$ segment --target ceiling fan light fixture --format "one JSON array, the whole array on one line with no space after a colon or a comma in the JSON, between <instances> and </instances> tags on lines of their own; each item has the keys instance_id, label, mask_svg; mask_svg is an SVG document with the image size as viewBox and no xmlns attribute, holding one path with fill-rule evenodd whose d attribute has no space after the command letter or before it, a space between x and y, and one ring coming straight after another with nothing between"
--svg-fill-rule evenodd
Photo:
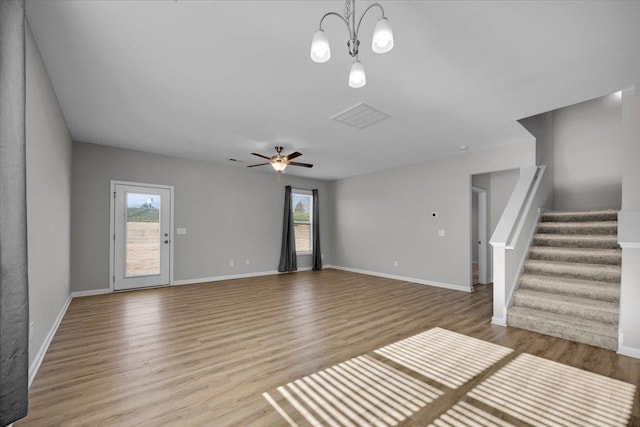
<instances>
[{"instance_id":1,"label":"ceiling fan light fixture","mask_svg":"<svg viewBox=\"0 0 640 427\"><path fill-rule=\"evenodd\" d=\"M250 168L271 165L274 170L280 175L289 166L312 168L314 164L307 163L295 162L290 160L303 156L301 152L296 151L286 155L282 155L283 147L276 145L275 150L277 154L269 157L258 153L250 153L253 155L269 161L268 162L249 165L246 167Z\"/></svg>"},{"instance_id":2,"label":"ceiling fan light fixture","mask_svg":"<svg viewBox=\"0 0 640 427\"><path fill-rule=\"evenodd\" d=\"M271 162L271 167L278 172L282 172L286 169L287 165L286 161L283 159L276 159Z\"/></svg>"},{"instance_id":3,"label":"ceiling fan light fixture","mask_svg":"<svg viewBox=\"0 0 640 427\"><path fill-rule=\"evenodd\" d=\"M389 23L388 19L385 17L383 17L378 20L375 27L372 42L372 50L376 53L382 54L388 52L392 49L394 45L394 41L393 32Z\"/></svg>"},{"instance_id":4,"label":"ceiling fan light fixture","mask_svg":"<svg viewBox=\"0 0 640 427\"><path fill-rule=\"evenodd\" d=\"M322 63L327 62L330 58L330 46L328 38L326 34L322 29L318 29L314 34L311 46L310 56L313 61L318 63Z\"/></svg>"},{"instance_id":5,"label":"ceiling fan light fixture","mask_svg":"<svg viewBox=\"0 0 640 427\"><path fill-rule=\"evenodd\" d=\"M360 61L356 60L351 67L349 75L349 86L353 88L360 88L366 85L366 76L364 68Z\"/></svg>"}]
</instances>

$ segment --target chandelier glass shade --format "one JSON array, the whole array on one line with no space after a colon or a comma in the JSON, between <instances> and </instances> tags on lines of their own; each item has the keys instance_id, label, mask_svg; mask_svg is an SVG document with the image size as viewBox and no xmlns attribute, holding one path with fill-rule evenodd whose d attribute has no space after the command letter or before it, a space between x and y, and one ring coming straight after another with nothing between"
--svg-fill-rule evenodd
<instances>
[{"instance_id":1,"label":"chandelier glass shade","mask_svg":"<svg viewBox=\"0 0 640 427\"><path fill-rule=\"evenodd\" d=\"M271 161L271 165L275 171L280 172L284 171L287 166L287 164L284 158L277 158Z\"/></svg>"},{"instance_id":2,"label":"chandelier glass shade","mask_svg":"<svg viewBox=\"0 0 640 427\"><path fill-rule=\"evenodd\" d=\"M347 27L350 37L347 43L349 54L354 58L354 62L351 67L349 75L349 85L354 88L358 88L363 87L366 83L366 77L363 65L359 60L358 55L360 42L358 35L361 22L364 17L371 8L376 7L380 9L382 16L376 23L372 40L372 50L376 53L387 53L394 47L394 39L393 32L388 20L384 14L384 10L379 3L373 3L367 7L356 24L355 9L355 0L346 0L345 5L345 11L344 15L334 12L328 12L321 18L319 28L314 34L310 51L310 56L313 61L319 63L327 62L331 56L329 40L326 34L322 28L322 24L325 18L329 16L335 16L344 22Z\"/></svg>"},{"instance_id":3,"label":"chandelier glass shade","mask_svg":"<svg viewBox=\"0 0 640 427\"><path fill-rule=\"evenodd\" d=\"M352 65L350 70L349 77L349 86L354 88L358 88L363 87L366 83L366 76L364 68L360 61L356 60Z\"/></svg>"},{"instance_id":4,"label":"chandelier glass shade","mask_svg":"<svg viewBox=\"0 0 640 427\"><path fill-rule=\"evenodd\" d=\"M321 63L325 62L329 60L331 55L330 52L330 46L328 38L325 32L320 29L314 35L311 47L311 58L314 62Z\"/></svg>"},{"instance_id":5,"label":"chandelier glass shade","mask_svg":"<svg viewBox=\"0 0 640 427\"><path fill-rule=\"evenodd\" d=\"M382 54L390 51L393 47L394 42L392 30L387 18L383 18L379 19L375 26L374 33L372 41L372 50L376 53Z\"/></svg>"}]
</instances>

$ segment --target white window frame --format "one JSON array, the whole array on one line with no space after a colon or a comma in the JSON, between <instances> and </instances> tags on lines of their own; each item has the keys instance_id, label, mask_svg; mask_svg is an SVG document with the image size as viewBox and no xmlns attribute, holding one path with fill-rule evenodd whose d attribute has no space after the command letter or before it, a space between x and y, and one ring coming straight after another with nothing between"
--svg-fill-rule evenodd
<instances>
[{"instance_id":1,"label":"white window frame","mask_svg":"<svg viewBox=\"0 0 640 427\"><path fill-rule=\"evenodd\" d=\"M295 207L293 204L293 196L296 195L305 196L309 196L310 198L309 226L310 226L309 236L310 250L306 251L301 251L296 248L296 255L312 255L313 241L313 224L314 220L313 213L313 198L312 191L308 190L292 188L291 198L292 196L291 205L291 214L293 214ZM295 235L295 227L296 221L294 221L294 237ZM303 224L306 222L298 222Z\"/></svg>"}]
</instances>

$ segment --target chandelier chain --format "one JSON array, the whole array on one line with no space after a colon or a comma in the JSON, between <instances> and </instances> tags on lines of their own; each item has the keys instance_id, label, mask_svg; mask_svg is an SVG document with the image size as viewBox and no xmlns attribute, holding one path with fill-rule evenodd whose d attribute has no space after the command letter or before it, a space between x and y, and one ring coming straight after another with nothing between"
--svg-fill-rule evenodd
<instances>
[{"instance_id":1,"label":"chandelier chain","mask_svg":"<svg viewBox=\"0 0 640 427\"><path fill-rule=\"evenodd\" d=\"M351 0L346 0L345 3L345 8L344 15L347 21L349 21L350 18L352 13L351 6Z\"/></svg>"}]
</instances>

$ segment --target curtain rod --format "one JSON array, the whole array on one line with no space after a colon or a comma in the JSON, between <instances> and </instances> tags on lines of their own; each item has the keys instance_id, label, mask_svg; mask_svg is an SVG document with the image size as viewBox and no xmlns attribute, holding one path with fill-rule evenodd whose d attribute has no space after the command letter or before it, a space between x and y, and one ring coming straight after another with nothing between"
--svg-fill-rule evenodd
<instances>
[{"instance_id":1,"label":"curtain rod","mask_svg":"<svg viewBox=\"0 0 640 427\"><path fill-rule=\"evenodd\" d=\"M309 189L297 187L291 186L292 190L294 189L297 190L310 191L310 192L314 190L317 190L317 188L315 189Z\"/></svg>"}]
</instances>

